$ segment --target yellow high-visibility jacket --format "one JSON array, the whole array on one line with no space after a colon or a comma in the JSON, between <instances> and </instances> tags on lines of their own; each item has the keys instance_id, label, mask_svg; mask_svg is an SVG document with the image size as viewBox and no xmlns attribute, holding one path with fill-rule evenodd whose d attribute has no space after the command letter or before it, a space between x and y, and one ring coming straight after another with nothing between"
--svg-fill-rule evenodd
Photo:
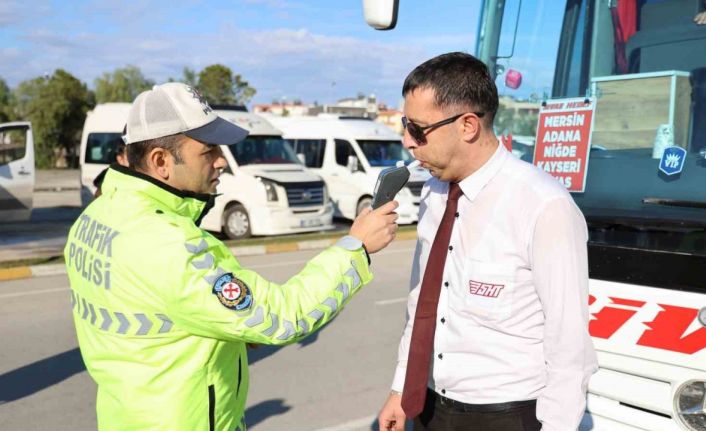
<instances>
[{"instance_id":1,"label":"yellow high-visibility jacket","mask_svg":"<svg viewBox=\"0 0 706 431\"><path fill-rule=\"evenodd\" d=\"M70 283L73 314L81 353L89 373L98 385L97 402L98 428L103 431L188 430L245 430L244 411L249 382L246 343L283 344L295 342L320 328L338 312L362 286L372 279L366 252L359 241L351 237L344 238L309 261L303 270L282 285L269 282L254 272L242 267L224 244L197 225L212 196L181 192L145 175L115 165L108 171L102 189L102 196L90 204L71 228L64 254Z\"/></svg>"}]
</instances>

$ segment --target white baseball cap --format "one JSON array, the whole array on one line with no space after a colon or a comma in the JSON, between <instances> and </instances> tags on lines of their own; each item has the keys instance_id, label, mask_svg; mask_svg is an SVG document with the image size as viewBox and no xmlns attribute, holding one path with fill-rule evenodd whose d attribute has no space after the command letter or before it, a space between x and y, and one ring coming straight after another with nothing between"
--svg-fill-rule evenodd
<instances>
[{"instance_id":1,"label":"white baseball cap","mask_svg":"<svg viewBox=\"0 0 706 431\"><path fill-rule=\"evenodd\" d=\"M127 132L124 138L126 145L181 133L204 144L215 145L231 145L239 142L246 138L248 131L216 115L207 102L195 88L182 83L172 82L154 86L151 90L145 91L138 95L130 109L127 121Z\"/></svg>"}]
</instances>

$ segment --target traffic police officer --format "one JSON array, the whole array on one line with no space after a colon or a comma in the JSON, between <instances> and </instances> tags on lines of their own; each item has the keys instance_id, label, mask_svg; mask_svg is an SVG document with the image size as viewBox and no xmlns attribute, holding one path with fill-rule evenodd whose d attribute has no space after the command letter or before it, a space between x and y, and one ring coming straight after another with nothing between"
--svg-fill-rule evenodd
<instances>
[{"instance_id":1,"label":"traffic police officer","mask_svg":"<svg viewBox=\"0 0 706 431\"><path fill-rule=\"evenodd\" d=\"M128 119L126 142L130 168L113 165L105 177L101 197L89 205L71 228L65 250L74 319L81 353L89 373L98 385L97 414L99 430L245 430L244 413L248 383L246 343L281 344L296 342L329 322L361 287L372 279L368 254L382 249L393 239L397 226L394 202L373 211L367 210L353 222L349 235L310 260L303 270L282 285L269 282L251 270L243 268L223 243L197 226L212 205L220 171L227 165L219 145L236 144L244 139L248 132L218 117L195 89L180 83L167 83L140 94L132 105Z\"/></svg>"}]
</instances>

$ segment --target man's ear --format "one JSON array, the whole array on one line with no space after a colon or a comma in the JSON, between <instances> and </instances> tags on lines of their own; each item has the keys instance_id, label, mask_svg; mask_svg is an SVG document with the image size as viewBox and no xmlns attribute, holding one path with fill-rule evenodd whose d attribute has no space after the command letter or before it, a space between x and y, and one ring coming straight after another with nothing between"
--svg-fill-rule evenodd
<instances>
[{"instance_id":1,"label":"man's ear","mask_svg":"<svg viewBox=\"0 0 706 431\"><path fill-rule=\"evenodd\" d=\"M171 166L173 162L171 156L166 149L160 148L153 148L148 155L147 160L149 172L150 171L160 178L165 181L169 180L171 170Z\"/></svg>"},{"instance_id":2,"label":"man's ear","mask_svg":"<svg viewBox=\"0 0 706 431\"><path fill-rule=\"evenodd\" d=\"M482 126L481 119L476 115L472 113L467 113L461 118L462 132L462 137L465 142L474 142L480 137L482 130Z\"/></svg>"}]
</instances>

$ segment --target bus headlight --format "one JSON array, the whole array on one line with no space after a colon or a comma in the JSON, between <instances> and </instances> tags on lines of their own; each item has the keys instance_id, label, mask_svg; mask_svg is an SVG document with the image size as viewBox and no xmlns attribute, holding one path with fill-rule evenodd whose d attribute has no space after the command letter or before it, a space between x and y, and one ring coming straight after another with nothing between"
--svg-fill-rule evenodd
<instances>
[{"instance_id":1,"label":"bus headlight","mask_svg":"<svg viewBox=\"0 0 706 431\"><path fill-rule=\"evenodd\" d=\"M692 380L684 383L677 389L674 398L674 411L679 422L689 431L706 431L706 382L702 381Z\"/></svg>"},{"instance_id":2,"label":"bus headlight","mask_svg":"<svg viewBox=\"0 0 706 431\"><path fill-rule=\"evenodd\" d=\"M706 327L706 307L702 307L704 308L701 308L698 315L698 319L702 326Z\"/></svg>"},{"instance_id":3,"label":"bus headlight","mask_svg":"<svg viewBox=\"0 0 706 431\"><path fill-rule=\"evenodd\" d=\"M278 198L276 186L274 182L263 178L258 178L263 185L265 189L266 193L266 198L268 202L278 201Z\"/></svg>"}]
</instances>

